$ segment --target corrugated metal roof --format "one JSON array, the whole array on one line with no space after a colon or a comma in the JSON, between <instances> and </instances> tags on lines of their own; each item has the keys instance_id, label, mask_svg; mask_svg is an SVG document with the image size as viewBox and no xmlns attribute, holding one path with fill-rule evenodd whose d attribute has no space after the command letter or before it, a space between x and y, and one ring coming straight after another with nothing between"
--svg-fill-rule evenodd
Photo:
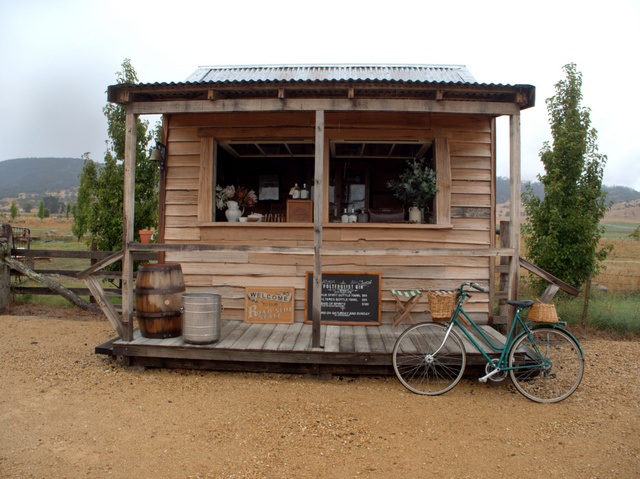
<instances>
[{"instance_id":1,"label":"corrugated metal roof","mask_svg":"<svg viewBox=\"0 0 640 479\"><path fill-rule=\"evenodd\" d=\"M293 65L289 66L281 65L263 65L261 66L201 66L184 81L188 83L211 82L217 83L246 82L281 82L348 81L378 81L430 83L477 83L474 78L464 65Z\"/></svg>"}]
</instances>

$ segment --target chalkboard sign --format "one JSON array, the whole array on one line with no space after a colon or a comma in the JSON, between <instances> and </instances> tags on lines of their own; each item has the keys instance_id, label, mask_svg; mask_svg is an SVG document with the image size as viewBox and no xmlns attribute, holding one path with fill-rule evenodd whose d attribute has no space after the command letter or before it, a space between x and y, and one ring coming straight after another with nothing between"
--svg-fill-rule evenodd
<instances>
[{"instance_id":1,"label":"chalkboard sign","mask_svg":"<svg viewBox=\"0 0 640 479\"><path fill-rule=\"evenodd\" d=\"M352 325L380 325L380 273L331 272L322 274L321 309L321 324ZM306 272L305 308L305 322L311 323L313 311L313 272Z\"/></svg>"}]
</instances>

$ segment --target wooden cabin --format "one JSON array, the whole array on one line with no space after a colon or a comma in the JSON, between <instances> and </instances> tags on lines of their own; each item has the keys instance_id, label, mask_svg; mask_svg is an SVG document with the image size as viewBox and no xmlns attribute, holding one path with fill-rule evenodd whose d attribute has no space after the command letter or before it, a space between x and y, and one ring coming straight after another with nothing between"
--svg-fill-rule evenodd
<instances>
[{"instance_id":1,"label":"wooden cabin","mask_svg":"<svg viewBox=\"0 0 640 479\"><path fill-rule=\"evenodd\" d=\"M123 287L123 313L120 319L122 342L133 342L133 251L160 251L164 262L181 264L187 291L220 293L223 302L222 322L246 320L246 289L293 288L293 322L311 324L311 349L323 346L321 276L334 273L375 274L379 277L378 319L380 327L388 326L397 309L391 290L451 290L468 280L491 286L492 294L475 294L467 308L480 323L493 324L494 299L516 299L519 247L520 153L520 110L534 106L535 88L531 85L478 84L464 66L409 65L347 66L315 66L200 67L183 83L121 84L109 86L108 101L127 106L127 141L125 161L125 203ZM158 244L142 245L133 240L133 201L135 174L135 124L139 115L162 115L164 155L161 167ZM437 173L438 191L422 224L411 223L386 183L397 178L408 160L425 159ZM496 117L509 116L511 200L509 237L496 245L495 192L496 166ZM263 222L229 222L216 206L216 186L238 185L256 191L259 202L243 214L261 213ZM494 293L496 272L500 269L508 277L506 293ZM429 319L429 304L424 297L413 310L420 320ZM308 199L293 198L290 194L295 184L309 192ZM344 210L358 214L356 222L342 223Z\"/></svg>"}]
</instances>

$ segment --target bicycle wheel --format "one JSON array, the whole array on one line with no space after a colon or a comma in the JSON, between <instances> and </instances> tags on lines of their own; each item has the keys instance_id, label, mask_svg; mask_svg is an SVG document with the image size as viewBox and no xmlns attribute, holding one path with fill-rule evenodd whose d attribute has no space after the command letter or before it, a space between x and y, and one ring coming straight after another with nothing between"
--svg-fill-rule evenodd
<instances>
[{"instance_id":1,"label":"bicycle wheel","mask_svg":"<svg viewBox=\"0 0 640 479\"><path fill-rule=\"evenodd\" d=\"M411 391L418 394L431 395L439 395L453 388L460 380L464 371L466 363L466 355L462 342L456 333L452 331L443 343L447 328L439 324L431 323L421 323L411 327L402 333L396 342L393 351L393 364L396 375L402 384Z\"/></svg>"},{"instance_id":2,"label":"bicycle wheel","mask_svg":"<svg viewBox=\"0 0 640 479\"><path fill-rule=\"evenodd\" d=\"M510 375L513 383L520 393L532 401L553 403L567 398L574 392L580 383L584 372L584 363L582 354L578 345L567 333L561 330L552 328L539 328L522 333L513 344L509 354L509 366L519 368L510 370Z\"/></svg>"}]
</instances>

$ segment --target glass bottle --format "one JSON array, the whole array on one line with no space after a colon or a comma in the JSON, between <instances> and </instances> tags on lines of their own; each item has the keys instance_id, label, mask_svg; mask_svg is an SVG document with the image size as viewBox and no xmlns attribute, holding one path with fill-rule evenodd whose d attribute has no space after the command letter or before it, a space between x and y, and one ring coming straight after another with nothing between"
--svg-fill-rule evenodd
<instances>
[{"instance_id":1,"label":"glass bottle","mask_svg":"<svg viewBox=\"0 0 640 479\"><path fill-rule=\"evenodd\" d=\"M357 216L355 212L355 208L352 204L351 212L349 215L348 223L356 223L357 221Z\"/></svg>"},{"instance_id":2,"label":"glass bottle","mask_svg":"<svg viewBox=\"0 0 640 479\"><path fill-rule=\"evenodd\" d=\"M344 223L348 223L349 221L349 216L347 212L347 208L344 208L344 210L341 218L341 222Z\"/></svg>"},{"instance_id":3,"label":"glass bottle","mask_svg":"<svg viewBox=\"0 0 640 479\"><path fill-rule=\"evenodd\" d=\"M303 199L308 199L309 197L309 191L308 191L306 183L304 185L303 183L303 188L300 193L300 198Z\"/></svg>"},{"instance_id":4,"label":"glass bottle","mask_svg":"<svg viewBox=\"0 0 640 479\"><path fill-rule=\"evenodd\" d=\"M300 189L297 183L295 183L293 190L293 196L292 194L293 199L299 199L300 197Z\"/></svg>"}]
</instances>

